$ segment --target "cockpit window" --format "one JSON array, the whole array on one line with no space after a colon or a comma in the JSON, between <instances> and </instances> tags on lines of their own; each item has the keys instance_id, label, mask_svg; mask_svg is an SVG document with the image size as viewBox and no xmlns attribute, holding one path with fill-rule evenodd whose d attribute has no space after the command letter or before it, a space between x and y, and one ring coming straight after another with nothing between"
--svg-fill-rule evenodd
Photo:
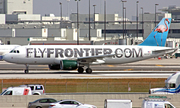
<instances>
[{"instance_id":1,"label":"cockpit window","mask_svg":"<svg viewBox=\"0 0 180 108\"><path fill-rule=\"evenodd\" d=\"M20 53L19 50L11 50L10 53Z\"/></svg>"}]
</instances>

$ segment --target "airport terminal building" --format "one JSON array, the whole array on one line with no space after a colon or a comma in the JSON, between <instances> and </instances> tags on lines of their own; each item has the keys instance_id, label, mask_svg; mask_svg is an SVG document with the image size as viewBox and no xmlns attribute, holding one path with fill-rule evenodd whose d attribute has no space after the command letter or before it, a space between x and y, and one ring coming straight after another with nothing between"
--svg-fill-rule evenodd
<instances>
[{"instance_id":1,"label":"airport terminal building","mask_svg":"<svg viewBox=\"0 0 180 108\"><path fill-rule=\"evenodd\" d=\"M158 23L163 17L172 18L172 23L169 32L168 36L169 40L174 40L179 43L180 33L180 8L173 6L166 8L161 9L162 13L156 13L156 23L155 20L155 14L149 13L139 14L138 21L131 21L126 18L125 17L123 22L122 18L117 14L106 14L106 21L104 21L104 14L98 14L98 13L90 15L90 23L89 20L89 14L79 14L79 20L77 23L77 13L71 13L70 18L66 17L62 17L58 16L58 17L52 14L46 14L44 17L39 14L33 14L33 0L0 0L0 42L6 44L18 44L22 45L33 44L76 44L77 40L79 40L79 44L137 44L139 43L148 36Z\"/></svg>"}]
</instances>

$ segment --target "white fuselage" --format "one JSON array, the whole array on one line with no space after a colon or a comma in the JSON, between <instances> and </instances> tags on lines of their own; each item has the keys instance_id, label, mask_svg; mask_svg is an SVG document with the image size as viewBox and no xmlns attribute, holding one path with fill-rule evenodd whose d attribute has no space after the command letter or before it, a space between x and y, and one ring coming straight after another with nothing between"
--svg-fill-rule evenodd
<instances>
[{"instance_id":1,"label":"white fuselage","mask_svg":"<svg viewBox=\"0 0 180 108\"><path fill-rule=\"evenodd\" d=\"M34 65L39 64L59 64L61 59L62 60L69 60L73 59L75 60L79 58L87 57L91 57L103 55L107 55L114 54L114 56L109 57L105 57L99 60L104 62L99 62L99 64L117 64L128 63L138 61L155 57L162 55L166 53L166 49L170 49L166 47L148 46L143 46L113 45L30 45L26 46L23 46L16 48L14 52L13 50L12 52L5 55L3 59L8 62L20 64L30 64ZM155 52L153 51L157 51L160 50L159 52ZM93 64L93 63L94 62L90 63Z\"/></svg>"}]
</instances>

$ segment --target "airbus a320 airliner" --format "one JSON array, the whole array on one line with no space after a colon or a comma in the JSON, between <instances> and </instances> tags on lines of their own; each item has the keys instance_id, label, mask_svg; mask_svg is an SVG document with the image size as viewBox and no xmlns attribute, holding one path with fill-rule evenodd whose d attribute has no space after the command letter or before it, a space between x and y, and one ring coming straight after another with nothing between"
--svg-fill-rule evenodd
<instances>
[{"instance_id":1,"label":"airbus a320 airliner","mask_svg":"<svg viewBox=\"0 0 180 108\"><path fill-rule=\"evenodd\" d=\"M87 67L86 69L86 73L92 73L92 68L91 70L90 65L101 64L118 64L134 62L151 58L163 55L167 53L171 53L175 51L176 50L165 46L166 41L171 21L171 18L163 18L159 24L157 26L146 39L144 42L138 45L33 45L21 46L14 49L9 53L4 56L3 59L8 62L20 64L25 64L26 66L25 73L28 73L28 69L29 65L49 65L50 70L51 69L55 69L60 70L58 69L67 70L73 70L78 69L79 74L84 72L84 68L82 67Z\"/></svg>"}]
</instances>

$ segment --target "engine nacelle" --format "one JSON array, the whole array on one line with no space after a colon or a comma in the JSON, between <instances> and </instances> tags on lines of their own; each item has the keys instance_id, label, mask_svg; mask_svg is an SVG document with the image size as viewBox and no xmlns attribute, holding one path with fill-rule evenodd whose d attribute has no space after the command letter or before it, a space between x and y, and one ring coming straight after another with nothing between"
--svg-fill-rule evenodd
<instances>
[{"instance_id":1,"label":"engine nacelle","mask_svg":"<svg viewBox=\"0 0 180 108\"><path fill-rule=\"evenodd\" d=\"M60 63L60 69L65 70L74 70L78 68L78 65L77 61L73 60L61 60Z\"/></svg>"},{"instance_id":2,"label":"engine nacelle","mask_svg":"<svg viewBox=\"0 0 180 108\"><path fill-rule=\"evenodd\" d=\"M48 67L49 65L49 69L54 70L60 70L60 65L58 64L49 64Z\"/></svg>"}]
</instances>

